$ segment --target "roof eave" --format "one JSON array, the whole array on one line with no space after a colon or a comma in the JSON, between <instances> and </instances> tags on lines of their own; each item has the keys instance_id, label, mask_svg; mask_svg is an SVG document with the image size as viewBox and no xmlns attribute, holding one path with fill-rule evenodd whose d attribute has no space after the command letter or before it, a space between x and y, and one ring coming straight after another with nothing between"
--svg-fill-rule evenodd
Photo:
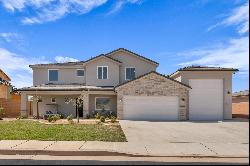
<instances>
[{"instance_id":1,"label":"roof eave","mask_svg":"<svg viewBox=\"0 0 250 166\"><path fill-rule=\"evenodd\" d=\"M134 79L127 82L125 82L121 84L114 87L114 89L115 89L119 87L123 86L129 83L144 77L145 76L146 76L150 74L154 73L165 78L175 82L189 89L192 89L190 86L178 81L166 76L159 73L155 71L151 71L151 72L145 74Z\"/></svg>"},{"instance_id":2,"label":"roof eave","mask_svg":"<svg viewBox=\"0 0 250 166\"><path fill-rule=\"evenodd\" d=\"M145 57L131 51L124 48L121 48L114 50L104 55L109 56L119 51L123 51L136 56L139 58L143 59L143 60L155 65L156 65L157 68L159 65L159 63Z\"/></svg>"}]
</instances>

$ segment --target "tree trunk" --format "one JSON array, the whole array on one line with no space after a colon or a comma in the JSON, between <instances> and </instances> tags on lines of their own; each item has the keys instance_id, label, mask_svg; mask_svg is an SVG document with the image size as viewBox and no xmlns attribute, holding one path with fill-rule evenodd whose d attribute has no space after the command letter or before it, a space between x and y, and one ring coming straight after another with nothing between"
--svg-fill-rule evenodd
<instances>
[{"instance_id":1,"label":"tree trunk","mask_svg":"<svg viewBox=\"0 0 250 166\"><path fill-rule=\"evenodd\" d=\"M77 123L79 123L79 107L78 103L79 105L77 98L76 101L76 109L77 119Z\"/></svg>"},{"instance_id":2,"label":"tree trunk","mask_svg":"<svg viewBox=\"0 0 250 166\"><path fill-rule=\"evenodd\" d=\"M77 104L77 123L79 123L79 108Z\"/></svg>"},{"instance_id":3,"label":"tree trunk","mask_svg":"<svg viewBox=\"0 0 250 166\"><path fill-rule=\"evenodd\" d=\"M39 115L38 104L39 102L37 100L37 118L39 121Z\"/></svg>"}]
</instances>

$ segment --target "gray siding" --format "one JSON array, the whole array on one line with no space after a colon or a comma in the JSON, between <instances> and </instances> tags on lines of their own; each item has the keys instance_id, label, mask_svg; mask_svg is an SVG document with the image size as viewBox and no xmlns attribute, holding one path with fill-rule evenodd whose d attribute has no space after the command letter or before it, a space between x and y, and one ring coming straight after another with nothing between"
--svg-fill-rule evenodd
<instances>
[{"instance_id":1,"label":"gray siding","mask_svg":"<svg viewBox=\"0 0 250 166\"><path fill-rule=\"evenodd\" d=\"M86 70L85 72L85 76L83 77L77 77L76 72L77 69L84 69L83 67L81 68L59 68L53 67L55 68L33 68L33 84L34 86L43 84L52 83L67 84L76 83L81 84L85 84ZM48 69L58 69L58 79L60 79L56 82L52 82L48 80Z\"/></svg>"},{"instance_id":2,"label":"gray siding","mask_svg":"<svg viewBox=\"0 0 250 166\"><path fill-rule=\"evenodd\" d=\"M100 58L90 62L86 65L86 85L97 86L115 86L119 84L119 64L107 58ZM97 66L108 66L108 79L97 79Z\"/></svg>"},{"instance_id":3,"label":"gray siding","mask_svg":"<svg viewBox=\"0 0 250 166\"><path fill-rule=\"evenodd\" d=\"M139 58L131 54L121 51L119 52L117 52L109 56L111 57L118 60L122 62L122 64L120 67L120 78L119 76L120 83L122 83L126 81L125 78L125 68L128 67L134 67L136 68L135 75L136 73L136 77L143 75L152 71L156 71L156 69L157 65L154 64L146 61L141 58Z\"/></svg>"}]
</instances>

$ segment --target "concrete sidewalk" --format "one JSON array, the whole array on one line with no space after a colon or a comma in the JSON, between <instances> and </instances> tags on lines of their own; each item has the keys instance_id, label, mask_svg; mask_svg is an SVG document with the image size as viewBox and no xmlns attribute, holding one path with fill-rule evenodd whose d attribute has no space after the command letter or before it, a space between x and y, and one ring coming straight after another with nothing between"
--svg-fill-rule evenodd
<instances>
[{"instance_id":1,"label":"concrete sidewalk","mask_svg":"<svg viewBox=\"0 0 250 166\"><path fill-rule=\"evenodd\" d=\"M235 151L221 151L215 151L204 145L197 143L169 143L158 145L152 145L139 143L127 142L110 142L88 141L41 141L29 140L31 141L23 140L0 140L0 154L8 155L12 154L33 155L59 155L70 156L68 155L77 156L116 156L120 155L127 156L154 156L177 157L185 157L183 156L192 157L248 157L249 151L248 145L242 145L241 147L235 148ZM224 148L229 145L220 144L221 148ZM220 149L217 144L217 149Z\"/></svg>"}]
</instances>

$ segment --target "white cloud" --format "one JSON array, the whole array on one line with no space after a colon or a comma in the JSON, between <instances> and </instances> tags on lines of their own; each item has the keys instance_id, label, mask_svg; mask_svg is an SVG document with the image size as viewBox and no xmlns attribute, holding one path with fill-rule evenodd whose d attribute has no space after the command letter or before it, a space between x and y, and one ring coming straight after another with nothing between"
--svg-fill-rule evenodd
<instances>
[{"instance_id":1,"label":"white cloud","mask_svg":"<svg viewBox=\"0 0 250 166\"><path fill-rule=\"evenodd\" d=\"M233 68L237 68L241 70L241 73L245 73L248 74L249 72L249 38L247 37L240 37L242 38L234 39L230 40L229 42L213 48L205 48L197 49L185 52L184 55L188 55L190 59L191 58L195 58L195 60L191 60L180 64L182 66L198 65L209 66L226 67Z\"/></svg>"},{"instance_id":2,"label":"white cloud","mask_svg":"<svg viewBox=\"0 0 250 166\"><path fill-rule=\"evenodd\" d=\"M32 69L28 67L30 66L28 65L35 64L45 64L50 63L52 62L48 60L44 57L34 58L29 58L22 55L19 55L8 50L0 47L0 68L10 76L12 84L18 88L30 86L32 85ZM74 62L79 61L76 59L68 57L56 56L55 61L59 63L68 62Z\"/></svg>"},{"instance_id":3,"label":"white cloud","mask_svg":"<svg viewBox=\"0 0 250 166\"><path fill-rule=\"evenodd\" d=\"M179 65L183 66L198 65L223 67L236 68L240 69L240 73L244 74L248 76L249 74L249 35L246 34L249 32L249 1L243 5L237 8L226 18L220 23L209 28L211 29L217 26L222 25L230 26L231 25L237 25L236 30L240 37L232 39L225 43L222 43L211 45L208 47L199 48L187 51L179 54L190 60Z\"/></svg>"},{"instance_id":4,"label":"white cloud","mask_svg":"<svg viewBox=\"0 0 250 166\"><path fill-rule=\"evenodd\" d=\"M240 6L235 9L230 13L220 22L213 25L208 28L208 31L210 31L217 27L222 25L226 26L230 26L235 25L237 26L237 30L239 34L243 34L249 32L249 1L246 2L246 3Z\"/></svg>"},{"instance_id":5,"label":"white cloud","mask_svg":"<svg viewBox=\"0 0 250 166\"><path fill-rule=\"evenodd\" d=\"M73 58L60 56L56 56L55 59L55 61L59 63L70 62L76 62L80 60L78 60Z\"/></svg>"},{"instance_id":6,"label":"white cloud","mask_svg":"<svg viewBox=\"0 0 250 166\"><path fill-rule=\"evenodd\" d=\"M27 8L32 9L32 10L35 14L35 16L29 17L30 16L25 17L22 21L23 24L40 24L46 22L54 21L61 18L70 13L84 14L99 6L100 6L107 2L107 0L2 0L3 6L8 10L12 12L22 12Z\"/></svg>"},{"instance_id":7,"label":"white cloud","mask_svg":"<svg viewBox=\"0 0 250 166\"><path fill-rule=\"evenodd\" d=\"M27 44L27 43L24 39L24 38L21 34L10 32L4 32L0 33L0 41L3 41L9 44L12 44L13 45L20 50L24 50L24 48Z\"/></svg>"},{"instance_id":8,"label":"white cloud","mask_svg":"<svg viewBox=\"0 0 250 166\"><path fill-rule=\"evenodd\" d=\"M0 48L0 68L9 75L12 80L12 84L17 87L19 88L21 87L28 86L32 85L32 71L29 67L30 64L43 63L48 63L48 61L46 61L44 57L40 58L26 58L20 55L18 55L7 50L3 48Z\"/></svg>"},{"instance_id":9,"label":"white cloud","mask_svg":"<svg viewBox=\"0 0 250 166\"><path fill-rule=\"evenodd\" d=\"M125 5L129 3L134 4L141 4L142 2L142 0L117 0L113 7L112 8L108 13L108 15L115 13L122 9L124 5Z\"/></svg>"},{"instance_id":10,"label":"white cloud","mask_svg":"<svg viewBox=\"0 0 250 166\"><path fill-rule=\"evenodd\" d=\"M15 12L21 12L25 13L25 9L29 8L29 10L33 11L30 13L35 13L35 15L33 16L25 16L21 21L22 23L27 25L34 24L40 24L57 20L71 13L82 14L88 13L89 12L95 8L100 6L106 3L109 0L0 0L0 4L2 2L3 6L9 11L14 13ZM139 4L143 1L141 0L117 0L114 5L110 12L107 14L111 14L118 11L119 10L126 4L130 3L131 4Z\"/></svg>"},{"instance_id":11,"label":"white cloud","mask_svg":"<svg viewBox=\"0 0 250 166\"><path fill-rule=\"evenodd\" d=\"M22 40L22 36L16 33L6 32L2 32L4 33L0 33L0 38L2 38L7 42L11 42L17 40Z\"/></svg>"}]
</instances>

